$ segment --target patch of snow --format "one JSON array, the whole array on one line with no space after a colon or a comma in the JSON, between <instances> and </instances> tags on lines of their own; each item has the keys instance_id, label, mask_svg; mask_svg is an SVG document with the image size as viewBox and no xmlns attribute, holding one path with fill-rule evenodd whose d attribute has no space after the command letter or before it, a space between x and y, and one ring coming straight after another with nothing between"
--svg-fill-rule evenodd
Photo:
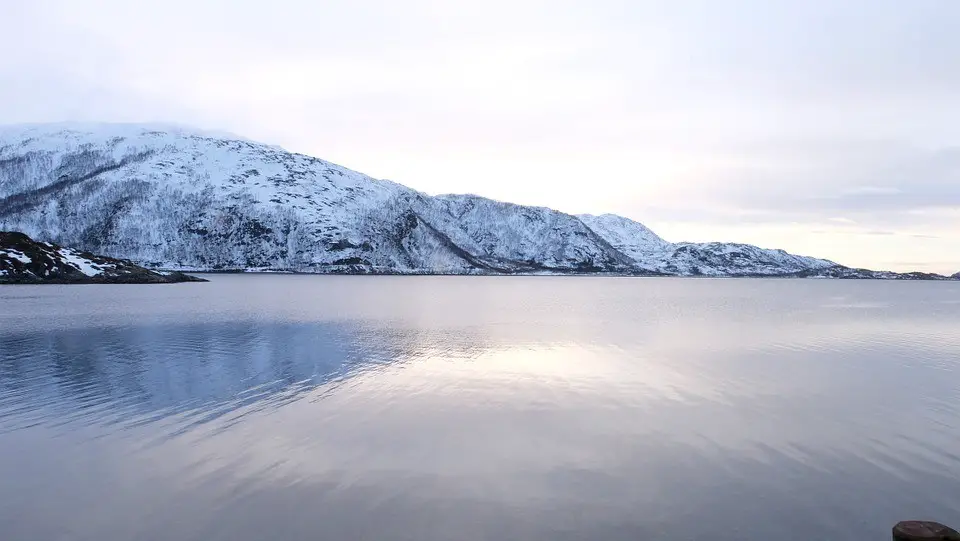
<instances>
[{"instance_id":1,"label":"patch of snow","mask_svg":"<svg viewBox=\"0 0 960 541\"><path fill-rule=\"evenodd\" d=\"M11 258L19 260L20 262L28 264L32 262L32 260L22 252L12 249L1 249L0 254L6 255Z\"/></svg>"},{"instance_id":2,"label":"patch of snow","mask_svg":"<svg viewBox=\"0 0 960 541\"><path fill-rule=\"evenodd\" d=\"M66 262L76 268L86 276L96 276L102 274L104 271L102 267L81 256L74 250L65 248L60 251L60 254Z\"/></svg>"}]
</instances>

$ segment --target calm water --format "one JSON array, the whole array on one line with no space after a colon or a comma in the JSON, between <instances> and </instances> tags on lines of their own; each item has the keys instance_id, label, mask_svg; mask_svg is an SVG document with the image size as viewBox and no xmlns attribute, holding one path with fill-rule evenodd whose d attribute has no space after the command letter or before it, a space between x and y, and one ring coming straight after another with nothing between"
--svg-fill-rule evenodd
<instances>
[{"instance_id":1,"label":"calm water","mask_svg":"<svg viewBox=\"0 0 960 541\"><path fill-rule=\"evenodd\" d=\"M223 275L206 284L159 286L0 286L0 540L392 540L889 539L889 529L897 520L927 517L960 526L960 283L654 279L251 276Z\"/></svg>"}]
</instances>

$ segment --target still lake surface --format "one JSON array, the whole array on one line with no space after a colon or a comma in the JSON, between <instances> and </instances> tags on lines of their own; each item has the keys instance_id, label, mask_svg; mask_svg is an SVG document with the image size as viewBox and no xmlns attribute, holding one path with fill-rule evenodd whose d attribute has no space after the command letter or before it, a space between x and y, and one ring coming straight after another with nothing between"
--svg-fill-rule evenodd
<instances>
[{"instance_id":1,"label":"still lake surface","mask_svg":"<svg viewBox=\"0 0 960 541\"><path fill-rule=\"evenodd\" d=\"M889 528L899 520L925 517L960 526L960 283L561 277L374 277L214 275L208 284L132 286L0 286L0 538L7 540L468 540L889 539Z\"/></svg>"}]
</instances>

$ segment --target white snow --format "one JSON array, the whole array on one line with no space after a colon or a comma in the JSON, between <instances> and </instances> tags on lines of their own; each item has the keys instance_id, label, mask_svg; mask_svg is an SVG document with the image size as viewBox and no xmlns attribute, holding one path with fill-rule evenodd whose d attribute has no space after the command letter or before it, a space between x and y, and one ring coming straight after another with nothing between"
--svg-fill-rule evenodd
<instances>
[{"instance_id":1,"label":"white snow","mask_svg":"<svg viewBox=\"0 0 960 541\"><path fill-rule=\"evenodd\" d=\"M13 259L16 259L23 263L29 264L32 260L22 252L12 249L0 249L0 253L9 257Z\"/></svg>"},{"instance_id":2,"label":"white snow","mask_svg":"<svg viewBox=\"0 0 960 541\"><path fill-rule=\"evenodd\" d=\"M104 271L100 266L81 256L74 250L65 248L60 250L60 254L67 263L75 267L86 276L96 276L103 273Z\"/></svg>"}]
</instances>

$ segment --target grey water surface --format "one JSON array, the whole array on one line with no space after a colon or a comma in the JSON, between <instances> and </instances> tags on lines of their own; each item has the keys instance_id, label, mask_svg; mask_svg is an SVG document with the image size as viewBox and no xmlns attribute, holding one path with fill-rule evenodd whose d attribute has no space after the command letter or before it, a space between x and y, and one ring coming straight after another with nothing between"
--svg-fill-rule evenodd
<instances>
[{"instance_id":1,"label":"grey water surface","mask_svg":"<svg viewBox=\"0 0 960 541\"><path fill-rule=\"evenodd\" d=\"M960 283L799 280L742 280L568 277L393 277L213 275L210 283L138 286L0 286L0 540L36 540L671 540L686 539L887 540L896 521L924 517L960 526Z\"/></svg>"}]
</instances>

